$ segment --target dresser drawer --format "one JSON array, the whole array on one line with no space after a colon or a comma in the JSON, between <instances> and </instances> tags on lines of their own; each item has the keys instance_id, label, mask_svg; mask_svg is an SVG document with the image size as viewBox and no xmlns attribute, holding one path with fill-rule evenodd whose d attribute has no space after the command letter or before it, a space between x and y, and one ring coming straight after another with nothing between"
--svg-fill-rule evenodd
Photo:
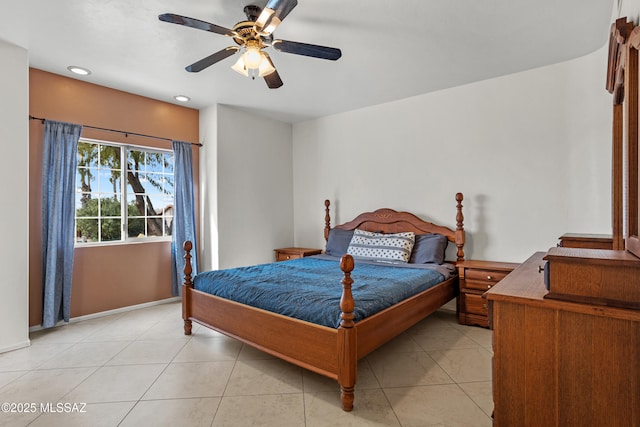
<instances>
[{"instance_id":1,"label":"dresser drawer","mask_svg":"<svg viewBox=\"0 0 640 427\"><path fill-rule=\"evenodd\" d=\"M486 291L509 274L509 271L482 270L472 269L466 269L464 283L464 287L471 289Z\"/></svg>"},{"instance_id":2,"label":"dresser drawer","mask_svg":"<svg viewBox=\"0 0 640 427\"><path fill-rule=\"evenodd\" d=\"M484 316L487 316L488 312L487 307L487 302L482 296L478 294L465 293L460 296L463 298L463 303L464 309L466 313L476 314Z\"/></svg>"}]
</instances>

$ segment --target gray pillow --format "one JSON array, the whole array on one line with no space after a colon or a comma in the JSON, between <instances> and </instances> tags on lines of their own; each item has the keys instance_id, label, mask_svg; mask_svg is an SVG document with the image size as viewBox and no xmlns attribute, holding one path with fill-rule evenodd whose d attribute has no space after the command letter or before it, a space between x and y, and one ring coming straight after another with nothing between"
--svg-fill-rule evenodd
<instances>
[{"instance_id":1,"label":"gray pillow","mask_svg":"<svg viewBox=\"0 0 640 427\"><path fill-rule=\"evenodd\" d=\"M444 261L446 248L448 243L447 237L440 234L421 234L415 236L415 242L409 263L422 264L429 263L442 264Z\"/></svg>"},{"instance_id":2,"label":"gray pillow","mask_svg":"<svg viewBox=\"0 0 640 427\"><path fill-rule=\"evenodd\" d=\"M347 253L347 250L353 236L354 230L346 230L334 228L330 230L326 247L325 252L328 255L340 257Z\"/></svg>"}]
</instances>

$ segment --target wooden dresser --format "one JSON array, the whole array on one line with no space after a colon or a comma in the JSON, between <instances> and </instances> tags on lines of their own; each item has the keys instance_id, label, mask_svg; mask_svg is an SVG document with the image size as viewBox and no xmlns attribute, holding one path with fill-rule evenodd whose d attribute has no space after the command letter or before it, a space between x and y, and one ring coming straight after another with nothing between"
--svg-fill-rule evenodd
<instances>
[{"instance_id":1,"label":"wooden dresser","mask_svg":"<svg viewBox=\"0 0 640 427\"><path fill-rule=\"evenodd\" d=\"M548 298L543 273L538 270L544 266L546 253L540 252L535 254L486 294L493 328L493 351L494 426L599 426L640 426L640 311L584 302L580 303ZM611 258L624 257L628 267L620 267L623 271L636 270L637 266L630 266L634 261L618 251L600 251L605 257L612 252ZM592 270L591 283L603 280L589 262L577 266ZM640 279L634 272L627 277L640 288ZM555 284L564 285L558 282L564 276L556 276ZM563 268L556 268L557 275Z\"/></svg>"},{"instance_id":2,"label":"wooden dresser","mask_svg":"<svg viewBox=\"0 0 640 427\"><path fill-rule=\"evenodd\" d=\"M485 327L489 326L487 314L487 301L481 296L510 273L519 264L513 263L495 262L491 261L467 260L457 264L459 276L459 294L457 302L457 307L458 323L465 325L476 325Z\"/></svg>"},{"instance_id":3,"label":"wooden dresser","mask_svg":"<svg viewBox=\"0 0 640 427\"><path fill-rule=\"evenodd\" d=\"M275 249L275 261L283 261L300 258L313 255L321 254L323 250L319 249L310 248L290 247L285 248L281 248Z\"/></svg>"}]
</instances>

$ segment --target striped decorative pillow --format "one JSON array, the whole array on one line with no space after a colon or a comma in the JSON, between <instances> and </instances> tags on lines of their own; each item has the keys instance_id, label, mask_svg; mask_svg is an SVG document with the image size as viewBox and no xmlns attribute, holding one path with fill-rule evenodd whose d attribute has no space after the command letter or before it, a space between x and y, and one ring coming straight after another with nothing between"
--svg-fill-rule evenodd
<instances>
[{"instance_id":1,"label":"striped decorative pillow","mask_svg":"<svg viewBox=\"0 0 640 427\"><path fill-rule=\"evenodd\" d=\"M346 252L355 258L378 261L389 262L408 262L415 242L415 234L412 232L407 232L392 234L387 234L377 233L356 229Z\"/></svg>"}]
</instances>

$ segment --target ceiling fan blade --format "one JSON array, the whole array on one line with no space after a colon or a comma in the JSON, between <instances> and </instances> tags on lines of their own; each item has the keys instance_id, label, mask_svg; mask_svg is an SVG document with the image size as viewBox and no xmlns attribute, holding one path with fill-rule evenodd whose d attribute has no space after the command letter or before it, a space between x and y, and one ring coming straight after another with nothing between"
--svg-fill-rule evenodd
<instances>
[{"instance_id":1,"label":"ceiling fan blade","mask_svg":"<svg viewBox=\"0 0 640 427\"><path fill-rule=\"evenodd\" d=\"M215 33L232 37L237 34L232 30L210 23L196 19L170 13L166 13L158 16L161 21L167 22L194 28Z\"/></svg>"},{"instance_id":2,"label":"ceiling fan blade","mask_svg":"<svg viewBox=\"0 0 640 427\"><path fill-rule=\"evenodd\" d=\"M277 70L270 74L263 77L267 85L270 89L275 89L280 87L283 86L283 83L277 71Z\"/></svg>"},{"instance_id":3,"label":"ceiling fan blade","mask_svg":"<svg viewBox=\"0 0 640 427\"><path fill-rule=\"evenodd\" d=\"M281 87L283 83L269 55L264 51L264 55L274 69L272 73L263 76L267 85L271 89L275 89Z\"/></svg>"},{"instance_id":4,"label":"ceiling fan blade","mask_svg":"<svg viewBox=\"0 0 640 427\"><path fill-rule=\"evenodd\" d=\"M239 49L239 47L231 46L217 52L190 65L186 67L186 71L191 72L199 72L208 67L236 53Z\"/></svg>"},{"instance_id":5,"label":"ceiling fan blade","mask_svg":"<svg viewBox=\"0 0 640 427\"><path fill-rule=\"evenodd\" d=\"M255 22L254 26L256 31L264 35L270 35L277 27L293 9L298 4L297 0L269 0Z\"/></svg>"},{"instance_id":6,"label":"ceiling fan blade","mask_svg":"<svg viewBox=\"0 0 640 427\"><path fill-rule=\"evenodd\" d=\"M335 48L285 40L274 40L271 45L277 50L282 52L295 54L330 60L338 60L341 56L341 50L336 48Z\"/></svg>"}]
</instances>

